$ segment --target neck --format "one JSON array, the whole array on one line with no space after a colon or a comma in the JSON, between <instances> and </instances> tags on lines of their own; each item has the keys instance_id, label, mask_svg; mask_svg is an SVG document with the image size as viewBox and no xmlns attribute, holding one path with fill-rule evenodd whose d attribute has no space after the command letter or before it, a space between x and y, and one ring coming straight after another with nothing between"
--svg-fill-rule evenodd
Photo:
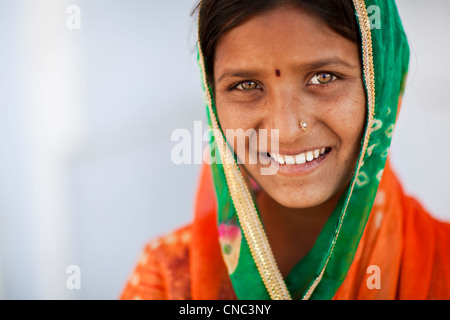
<instances>
[{"instance_id":1,"label":"neck","mask_svg":"<svg viewBox=\"0 0 450 320\"><path fill-rule=\"evenodd\" d=\"M284 277L288 275L290 271L312 248L323 227L335 208L343 191L319 206L303 209L286 207L280 204L272 198L263 190L260 190L257 196L258 205L262 220L273 252L281 272Z\"/></svg>"}]
</instances>

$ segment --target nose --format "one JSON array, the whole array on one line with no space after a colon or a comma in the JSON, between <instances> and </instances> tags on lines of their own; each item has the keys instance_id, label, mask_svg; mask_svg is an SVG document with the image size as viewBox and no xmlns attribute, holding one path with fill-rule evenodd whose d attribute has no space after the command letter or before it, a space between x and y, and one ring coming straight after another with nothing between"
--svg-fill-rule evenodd
<instances>
[{"instance_id":1,"label":"nose","mask_svg":"<svg viewBox=\"0 0 450 320\"><path fill-rule=\"evenodd\" d=\"M266 126L271 129L278 129L280 147L289 147L304 136L310 133L312 129L312 117L308 111L308 101L303 97L299 89L294 86L290 88L281 88L273 90L272 91L268 100L269 106L266 122Z\"/></svg>"}]
</instances>

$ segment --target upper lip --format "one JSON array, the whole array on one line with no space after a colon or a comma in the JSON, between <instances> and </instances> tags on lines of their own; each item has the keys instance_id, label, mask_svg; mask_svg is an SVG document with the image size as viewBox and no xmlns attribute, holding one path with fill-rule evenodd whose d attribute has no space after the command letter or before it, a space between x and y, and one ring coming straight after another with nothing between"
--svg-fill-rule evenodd
<instances>
[{"instance_id":1,"label":"upper lip","mask_svg":"<svg viewBox=\"0 0 450 320\"><path fill-rule=\"evenodd\" d=\"M318 150L324 149L322 148L328 149L331 147L327 146L318 146L320 147L302 148L304 149L292 150L280 150L277 152L273 152L274 153L285 156L294 155L298 155L304 153L305 153L319 149ZM265 151L265 153L267 153L271 154L272 152L273 151Z\"/></svg>"}]
</instances>

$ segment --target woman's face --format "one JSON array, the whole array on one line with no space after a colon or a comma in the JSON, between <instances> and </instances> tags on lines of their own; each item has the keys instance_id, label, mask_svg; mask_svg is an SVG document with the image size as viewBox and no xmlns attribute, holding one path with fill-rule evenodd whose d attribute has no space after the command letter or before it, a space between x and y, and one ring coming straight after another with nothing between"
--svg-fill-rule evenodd
<instances>
[{"instance_id":1,"label":"woman's face","mask_svg":"<svg viewBox=\"0 0 450 320\"><path fill-rule=\"evenodd\" d=\"M228 32L219 41L215 51L214 68L215 96L219 121L224 131L241 129L244 134L249 129L255 130L257 135L267 129L267 147L251 144L246 138L245 149L246 155L257 152L259 161L252 165L237 147L236 140L227 134L228 139L242 162L247 172L256 180L266 193L283 206L294 208L307 208L320 205L339 196L351 180L360 148L366 115L366 100L357 45L330 29L325 22L308 12L293 5L288 5L256 15ZM261 169L280 164L275 174L263 175ZM276 138L270 129L278 129L278 150L273 146Z\"/></svg>"}]
</instances>

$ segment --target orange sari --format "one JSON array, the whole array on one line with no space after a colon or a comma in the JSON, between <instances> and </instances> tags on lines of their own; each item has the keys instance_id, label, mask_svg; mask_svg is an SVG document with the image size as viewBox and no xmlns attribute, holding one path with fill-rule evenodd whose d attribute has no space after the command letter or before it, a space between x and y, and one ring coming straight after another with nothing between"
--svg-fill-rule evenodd
<instances>
[{"instance_id":1,"label":"orange sari","mask_svg":"<svg viewBox=\"0 0 450 320\"><path fill-rule=\"evenodd\" d=\"M405 194L398 180L386 162L398 112L397 104L403 93L409 62L409 47L394 0L353 0L360 30L362 48L362 66L367 97L367 122L355 173L341 206L335 209L339 219L336 225L329 219L332 229L323 228L325 237L309 252L318 255L320 264L316 266L304 257L302 266L311 266L313 270L293 268L295 279L306 280L305 292L294 292L296 282L290 289L276 268L266 242L260 232L264 230L233 153L227 146L225 136L220 129L211 88L208 81L200 43L198 57L206 99L208 120L212 131L210 146L225 162L203 166L196 202L194 220L192 224L149 244L122 295L122 299L229 299L254 297L287 299L293 296L308 299L450 299L450 225L433 219L418 202ZM245 234L258 236L235 242L225 250L221 249L218 226L233 226ZM381 13L382 28L372 28L367 10L377 5ZM238 261L236 268L226 268L224 258L229 263Z\"/></svg>"},{"instance_id":2,"label":"orange sari","mask_svg":"<svg viewBox=\"0 0 450 320\"><path fill-rule=\"evenodd\" d=\"M450 299L450 224L437 221L428 214L416 200L405 195L399 182L387 163L372 211L352 264L334 299ZM210 168L204 164L197 194L194 220L192 224L148 244L143 253L121 296L121 299L189 299L212 300L236 299L222 256L218 236L217 226L216 203Z\"/></svg>"}]
</instances>

